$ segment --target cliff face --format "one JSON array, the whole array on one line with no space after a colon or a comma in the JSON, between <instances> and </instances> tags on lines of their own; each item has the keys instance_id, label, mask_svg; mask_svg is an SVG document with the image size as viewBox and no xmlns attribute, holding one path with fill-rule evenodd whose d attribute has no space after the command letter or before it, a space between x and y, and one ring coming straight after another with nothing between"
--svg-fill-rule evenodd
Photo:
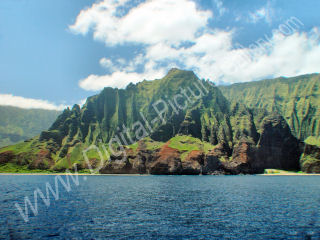
<instances>
[{"instance_id":1,"label":"cliff face","mask_svg":"<svg viewBox=\"0 0 320 240\"><path fill-rule=\"evenodd\" d=\"M76 104L72 109L66 109L58 118L49 130L41 133L39 142L53 142L56 161L69 157L75 160L83 158L76 149L83 149L93 144L108 143L116 138L118 145L129 145L144 137L149 136L156 141L166 141L178 134L189 135L216 144L220 141L232 142L232 130L228 119L229 105L218 88L205 81L200 80L191 72L173 69L162 79L151 81L144 81L135 85L131 84L125 89L118 89L106 88L98 95L88 98L86 103L81 110Z\"/></svg>"},{"instance_id":2,"label":"cliff face","mask_svg":"<svg viewBox=\"0 0 320 240\"><path fill-rule=\"evenodd\" d=\"M292 132L298 139L303 140L310 136L320 136L320 74L310 74L291 78L281 78L245 83L240 83L229 86L219 87L225 97L232 103L242 103L251 108L263 108L270 112L275 112L283 116L286 121L287 121Z\"/></svg>"},{"instance_id":3,"label":"cliff face","mask_svg":"<svg viewBox=\"0 0 320 240\"><path fill-rule=\"evenodd\" d=\"M309 173L320 173L320 139L315 137L310 137L306 139L306 141L304 151L302 155L300 160L301 166L302 171Z\"/></svg>"},{"instance_id":4,"label":"cliff face","mask_svg":"<svg viewBox=\"0 0 320 240\"><path fill-rule=\"evenodd\" d=\"M106 159L110 149L111 155L111 161L101 167L100 173L139 173L162 174L218 174L261 173L266 168L299 169L299 150L297 139L293 136L285 119L279 114L270 114L265 108L251 108L240 102L229 103L218 88L206 81L198 79L193 72L172 69L165 78L152 81L144 81L135 85L131 84L125 89L118 89L106 88L98 95L88 98L86 103L81 109L77 104L71 109L66 109L57 119L48 131L43 131L40 136L14 146L0 149L0 160L10 156L9 162L21 166L27 166L31 169L48 169L60 171L70 168L75 162L80 169L99 166L100 155L95 151L91 150L86 152L87 160L86 162L82 151L94 144L102 151ZM120 150L125 151L126 158L119 156L115 153Z\"/></svg>"},{"instance_id":5,"label":"cliff face","mask_svg":"<svg viewBox=\"0 0 320 240\"><path fill-rule=\"evenodd\" d=\"M114 158L99 172L104 173L128 173L178 175L182 174L186 175L211 174L248 174L263 173L264 169L269 168L274 168L292 170L298 170L300 153L298 140L291 134L288 126L281 116L268 116L264 121L261 128L262 132L256 144L250 137L243 137L232 148L224 141L215 146L192 137L183 135L178 135L172 138L167 142L156 142L149 138L139 141L136 147L130 146L126 149L127 158L120 159Z\"/></svg>"}]
</instances>

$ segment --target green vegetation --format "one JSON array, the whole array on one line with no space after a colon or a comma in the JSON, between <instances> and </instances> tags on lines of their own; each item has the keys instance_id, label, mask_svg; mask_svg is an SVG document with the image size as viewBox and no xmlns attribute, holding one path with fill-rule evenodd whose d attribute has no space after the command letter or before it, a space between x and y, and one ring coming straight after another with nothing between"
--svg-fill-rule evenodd
<instances>
[{"instance_id":1,"label":"green vegetation","mask_svg":"<svg viewBox=\"0 0 320 240\"><path fill-rule=\"evenodd\" d=\"M176 136L168 140L169 144L168 146L172 148L176 149L182 152L181 157L183 161L191 151L196 150L202 151L207 154L210 150L214 149L215 146L209 143L193 137L192 136L180 135L176 135ZM150 137L147 137L129 146L126 146L131 149L135 152L136 152L139 146L147 150L153 151L161 149L162 146L166 144L166 142L161 142L152 140Z\"/></svg>"},{"instance_id":2,"label":"green vegetation","mask_svg":"<svg viewBox=\"0 0 320 240\"><path fill-rule=\"evenodd\" d=\"M62 170L74 163L78 163L83 165L84 159L81 151L92 144L99 145L101 140L107 146L110 139L117 137L125 125L128 129L128 133L132 136L137 136L137 127L133 127L135 123L139 122L146 127L145 119L152 124L153 132L150 137L142 141L146 149L153 151L160 148L164 143L179 133L192 136L215 144L219 141L233 142L227 116L229 110L227 101L218 89L204 80L200 81L192 71L183 71L173 68L164 78L152 81L143 81L135 85L130 83L126 89L105 88L100 94L90 97L82 108L76 105L71 109L64 110L48 131L43 131L36 143L33 143L32 148L50 149L52 159L57 170ZM160 121L152 121L159 116L152 105L160 99L169 99L173 101L175 95L181 91L182 86L191 99L193 95L189 89L193 90L198 95L200 95L194 84L205 86L206 90L201 86L203 94L200 99L194 98L190 102L187 98L183 99L188 108L178 114L167 102L168 110L165 115L166 125ZM99 159L97 153L88 154L89 159ZM30 147L27 143L23 143L24 152L29 152ZM137 142L129 147L136 152L139 146ZM42 146L42 144L49 144L49 146Z\"/></svg>"},{"instance_id":3,"label":"green vegetation","mask_svg":"<svg viewBox=\"0 0 320 240\"><path fill-rule=\"evenodd\" d=\"M0 165L0 173L56 173L53 171L47 170L33 169L29 169L27 165L23 165L23 166L12 163L8 163L4 165Z\"/></svg>"},{"instance_id":4,"label":"green vegetation","mask_svg":"<svg viewBox=\"0 0 320 240\"><path fill-rule=\"evenodd\" d=\"M320 136L318 137L313 136L309 136L305 141L305 143L309 145L313 145L319 147L320 147Z\"/></svg>"},{"instance_id":5,"label":"green vegetation","mask_svg":"<svg viewBox=\"0 0 320 240\"><path fill-rule=\"evenodd\" d=\"M181 135L176 135L176 136L170 139L169 142L170 142L169 147L180 150L181 151L187 151L189 152L195 150L201 150L205 152L206 153L213 149L215 147L214 146L207 142L202 142L200 139L189 136Z\"/></svg>"},{"instance_id":6,"label":"green vegetation","mask_svg":"<svg viewBox=\"0 0 320 240\"><path fill-rule=\"evenodd\" d=\"M207 153L215 147L211 144L210 143L201 141L200 139L189 136L181 135L176 135L176 136L170 139L169 142L169 147L176 149L182 152L181 159L182 160L184 160L188 155L191 151L198 150L202 151L205 153Z\"/></svg>"},{"instance_id":7,"label":"green vegetation","mask_svg":"<svg viewBox=\"0 0 320 240\"><path fill-rule=\"evenodd\" d=\"M264 174L273 174L277 175L275 174L284 175L288 175L301 174L305 174L305 173L301 171L295 172L291 171L287 171L278 169L265 169L264 172Z\"/></svg>"},{"instance_id":8,"label":"green vegetation","mask_svg":"<svg viewBox=\"0 0 320 240\"><path fill-rule=\"evenodd\" d=\"M39 137L7 147L0 148L0 161L7 163L5 157L10 156L10 164L14 164L32 169L42 169L46 171L63 171L77 163L82 170L88 167L83 155L83 150L92 145L97 145L104 156L110 139L126 137L122 133L127 132L136 143L128 146L135 154L140 148L152 151L157 151L170 140L169 146L180 151L182 160L193 150L198 150L207 153L221 142L225 156L220 157L220 162L227 162L232 160L232 151L242 140L252 149L258 147L259 139L262 134L264 121L275 113L279 118L275 117L271 124L275 123L284 134L280 136L291 136L286 120L292 131L298 138L313 142L320 140L306 137L320 135L320 119L319 100L320 93L319 74L306 75L293 78L281 78L256 82L237 84L218 88L207 81L198 79L194 72L171 69L164 78L151 81L145 80L136 84L130 84L124 89L105 88L100 94L88 98L85 105L81 108L77 105L66 109L60 114L48 130L42 131ZM25 135L24 128L29 129L34 137L41 131L28 124L27 117L17 117L6 113L0 116L0 135L5 130L16 134ZM168 110L163 115L164 121L159 121L158 114L153 105L159 100L166 103ZM32 123L42 129L46 129L42 115L47 114L39 110L36 115L29 118ZM95 149L86 152L91 164L96 164L101 157ZM177 94L180 94L179 104L186 107L179 111L171 107ZM13 130L10 121L15 124L23 126L18 130ZM145 130L151 136L138 141L141 136L146 136ZM3 143L8 143L8 138L1 137ZM182 88L189 97L183 97ZM152 127L153 132L149 132L148 124ZM136 124L140 122L142 126Z\"/></svg>"},{"instance_id":9,"label":"green vegetation","mask_svg":"<svg viewBox=\"0 0 320 240\"><path fill-rule=\"evenodd\" d=\"M151 137L147 137L143 139L143 141L145 144L147 150L154 151L161 148L164 144L164 142L155 141L150 138Z\"/></svg>"},{"instance_id":10,"label":"green vegetation","mask_svg":"<svg viewBox=\"0 0 320 240\"><path fill-rule=\"evenodd\" d=\"M48 129L55 120L60 113L61 112L56 111L36 109L24 109L8 106L0 106L0 147L11 145L19 142L33 137L40 134L41 131Z\"/></svg>"},{"instance_id":11,"label":"green vegetation","mask_svg":"<svg viewBox=\"0 0 320 240\"><path fill-rule=\"evenodd\" d=\"M139 146L139 144L140 143L136 142L135 143L128 146L127 147L131 149L135 152L136 152Z\"/></svg>"},{"instance_id":12,"label":"green vegetation","mask_svg":"<svg viewBox=\"0 0 320 240\"><path fill-rule=\"evenodd\" d=\"M277 112L285 118L289 125L294 135L298 138L302 140L306 139L309 136L320 136L320 74L310 74L291 78L281 78L252 82L235 84L228 86L223 86L219 87L225 97L232 103L241 103L250 108L263 108L270 112Z\"/></svg>"},{"instance_id":13,"label":"green vegetation","mask_svg":"<svg viewBox=\"0 0 320 240\"><path fill-rule=\"evenodd\" d=\"M0 173L21 173L30 174L34 173L45 174L54 174L61 173L61 171L48 170L34 169L30 169L26 166L28 165L23 165L23 166L12 163L8 163L4 165L0 165ZM91 174L90 170L86 169L80 169L82 170L78 170L77 173L82 174ZM70 173L74 172L74 168L70 168Z\"/></svg>"}]
</instances>

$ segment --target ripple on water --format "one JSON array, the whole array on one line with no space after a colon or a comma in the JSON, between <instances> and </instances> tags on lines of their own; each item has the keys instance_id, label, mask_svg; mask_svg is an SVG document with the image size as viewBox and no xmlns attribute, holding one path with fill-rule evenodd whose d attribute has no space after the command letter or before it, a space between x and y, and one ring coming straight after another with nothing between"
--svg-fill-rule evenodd
<instances>
[{"instance_id":1,"label":"ripple on water","mask_svg":"<svg viewBox=\"0 0 320 240\"><path fill-rule=\"evenodd\" d=\"M43 190L47 181L54 185L54 176L0 176L1 185L0 190L0 239L32 239L36 238L49 239L63 239L67 238L84 239L92 238L99 239L204 239L212 238L245 239L306 239L320 239L320 221L319 217L320 201L320 176L286 176L280 177L250 176L151 176L88 176L86 181L80 180L80 186L72 185L72 191L60 191L60 199L56 202L52 197L50 207L46 207L40 199L38 216L30 216L30 221L26 224L20 216L14 206L15 202L23 203L24 195L33 198L33 191L38 187Z\"/></svg>"}]
</instances>

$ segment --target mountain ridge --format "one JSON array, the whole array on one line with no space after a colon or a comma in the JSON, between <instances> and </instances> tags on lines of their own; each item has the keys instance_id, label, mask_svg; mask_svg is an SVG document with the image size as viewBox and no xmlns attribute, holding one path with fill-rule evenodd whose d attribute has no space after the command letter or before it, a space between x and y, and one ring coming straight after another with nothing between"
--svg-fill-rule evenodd
<instances>
[{"instance_id":1,"label":"mountain ridge","mask_svg":"<svg viewBox=\"0 0 320 240\"><path fill-rule=\"evenodd\" d=\"M39 134L44 130L49 128L54 121L60 113L59 111L40 109L26 109L10 106L4 106L0 105L0 147L10 145L26 140Z\"/></svg>"},{"instance_id":2,"label":"mountain ridge","mask_svg":"<svg viewBox=\"0 0 320 240\"><path fill-rule=\"evenodd\" d=\"M299 170L299 159L302 151L301 144L291 133L292 129L279 111L272 111L269 106L260 107L256 105L252 107L240 100L234 101L239 95L231 97L234 86L229 90L224 87L216 87L208 81L201 80L191 71L172 69L164 78L151 81L145 81L135 84L130 84L124 89L105 88L98 94L88 98L81 109L77 104L71 109L66 109L57 119L47 131L43 131L40 136L18 146L13 146L0 150L0 164L2 152L2 161L5 165L9 162L35 169L39 168L60 171L70 168L75 163L82 169L88 169L89 165L98 165L99 154L89 151L87 162L82 153L94 143L99 149L118 150L111 152L111 161L99 170L104 173L141 173L164 174L198 174L202 173L211 174L222 173L226 174L253 173L261 173L266 168L280 168L288 170ZM182 136L173 149L171 142L178 136ZM128 157L124 159L119 158L115 152L120 151ZM205 147L207 143L212 147L209 151L204 151ZM192 137L189 143L182 139ZM151 150L148 146L158 146ZM202 143L195 144L198 138Z\"/></svg>"},{"instance_id":3,"label":"mountain ridge","mask_svg":"<svg viewBox=\"0 0 320 240\"><path fill-rule=\"evenodd\" d=\"M309 136L320 136L320 111L318 107L320 104L320 74L308 74L290 78L278 78L271 80L268 79L259 81L243 83L239 83L228 86L220 86L219 88L227 99L231 102L240 102L251 108L264 108L270 112L276 112L285 117L294 135L298 138L302 140L306 139Z\"/></svg>"}]
</instances>

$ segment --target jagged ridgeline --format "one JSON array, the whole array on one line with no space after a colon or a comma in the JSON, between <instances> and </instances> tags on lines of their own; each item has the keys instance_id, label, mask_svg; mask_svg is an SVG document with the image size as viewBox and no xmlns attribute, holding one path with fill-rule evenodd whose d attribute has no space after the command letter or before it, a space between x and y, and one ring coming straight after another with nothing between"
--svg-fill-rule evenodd
<instances>
[{"instance_id":1,"label":"jagged ridgeline","mask_svg":"<svg viewBox=\"0 0 320 240\"><path fill-rule=\"evenodd\" d=\"M43 131L40 136L23 143L2 150L8 150L8 159L15 159L15 163L22 165L26 164L38 168L53 168L57 170L63 170L75 162L83 164L82 150L93 144L107 143L115 137L120 139L121 144L129 145L142 138L150 135L152 139L160 141L167 141L178 133L191 135L215 144L219 141L225 140L232 141L231 131L228 119L229 106L228 101L224 98L219 89L215 87L207 81L199 80L193 72L172 69L164 78L152 81L144 81L137 84L130 84L124 89L105 88L100 94L88 98L85 105L81 109L77 104L71 109L64 110L47 132Z\"/></svg>"},{"instance_id":2,"label":"jagged ridgeline","mask_svg":"<svg viewBox=\"0 0 320 240\"><path fill-rule=\"evenodd\" d=\"M291 78L286 78L282 77L274 79L252 82L234 84L230 86L219 87L225 97L232 103L236 103L240 102L251 108L263 108L270 112L276 112L283 116L288 123L293 134L298 138L302 140L306 139L309 136L320 136L320 74L310 74Z\"/></svg>"},{"instance_id":3,"label":"jagged ridgeline","mask_svg":"<svg viewBox=\"0 0 320 240\"><path fill-rule=\"evenodd\" d=\"M299 158L301 154L298 140L293 136L285 118L289 120L287 115L280 111L274 111L275 107L267 105L256 95L258 103L251 103L239 97L246 86L233 85L229 88L221 88L229 100L222 94L221 90L209 81L201 80L192 72L173 69L163 78L151 81L143 81L137 84L130 84L124 89L105 88L100 94L90 97L81 109L77 104L71 109L66 109L57 119L48 131L43 131L39 136L20 144L0 149L0 165L7 166L11 164L17 166L23 166L29 169L45 169L62 171L77 163L79 168L87 169L88 165L82 153L85 149L93 144L104 150L114 148L118 150L123 145L127 158L123 159L111 154L111 162L102 168L100 172L105 173L140 173L163 174L216 174L261 173L266 168L275 168L293 170L299 170ZM315 113L313 102L305 100L302 113L308 116ZM91 166L97 166L99 157L96 151L87 153ZM316 121L311 131L320 131ZM318 83L314 80L314 92L318 91ZM270 87L260 91L260 95L264 90L269 95ZM297 128L298 133L302 132L300 123ZM310 121L314 121L314 117L310 117ZM296 112L296 116L301 116Z\"/></svg>"},{"instance_id":4,"label":"jagged ridgeline","mask_svg":"<svg viewBox=\"0 0 320 240\"><path fill-rule=\"evenodd\" d=\"M81 143L87 146L91 144L97 144L101 141L107 144L113 137L118 137L123 145L130 145L144 136L151 135L152 139L159 141L166 141L179 133L188 134L207 141L211 139L214 144L225 138L231 140L230 136L219 136L224 134L222 129L230 133L227 117L229 110L228 101L224 98L219 89L208 82L203 80L199 80L193 72L172 69L164 78L152 81L144 81L137 84L130 84L124 89L105 88L100 94L89 98L81 110L77 104L71 109L66 109L58 118L49 130L42 133L39 141L47 141L52 140L60 146L58 157L63 158L67 153L69 148Z\"/></svg>"}]
</instances>

